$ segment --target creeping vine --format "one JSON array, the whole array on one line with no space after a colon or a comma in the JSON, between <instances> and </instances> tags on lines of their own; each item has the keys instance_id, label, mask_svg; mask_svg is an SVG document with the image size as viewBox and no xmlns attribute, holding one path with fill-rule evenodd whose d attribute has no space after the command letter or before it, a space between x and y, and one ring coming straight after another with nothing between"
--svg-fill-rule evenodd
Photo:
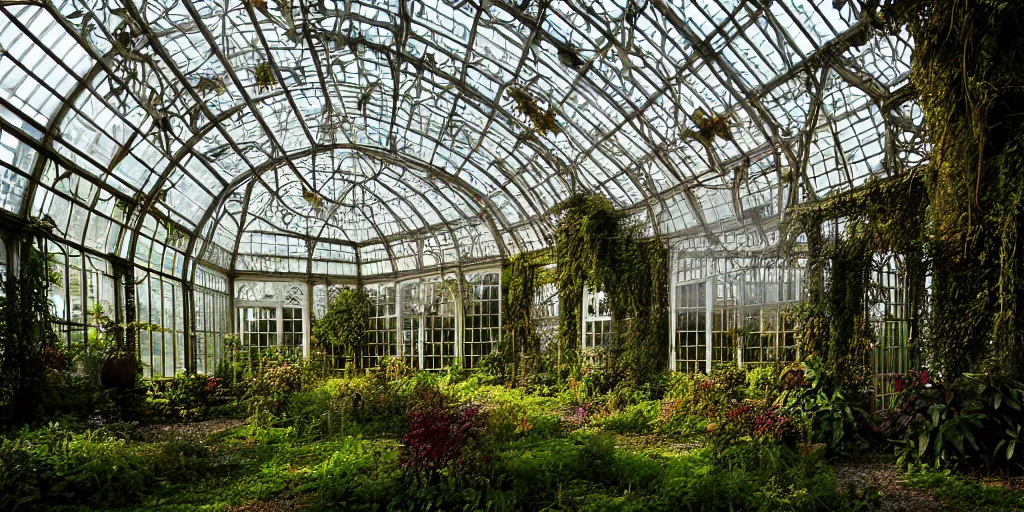
<instances>
[{"instance_id":1,"label":"creeping vine","mask_svg":"<svg viewBox=\"0 0 1024 512\"><path fill-rule=\"evenodd\" d=\"M926 176L930 201L930 224L934 233L928 245L932 269L931 351L937 365L950 379L967 372L994 372L1017 378L1024 373L1024 344L1020 314L1024 309L1024 284L1019 275L1024 252L1018 250L1024 217L1024 74L1024 2L996 0L885 0L881 15L894 31L906 27L915 42L910 79L919 93L919 102L932 143L931 170Z\"/></svg>"}]
</instances>

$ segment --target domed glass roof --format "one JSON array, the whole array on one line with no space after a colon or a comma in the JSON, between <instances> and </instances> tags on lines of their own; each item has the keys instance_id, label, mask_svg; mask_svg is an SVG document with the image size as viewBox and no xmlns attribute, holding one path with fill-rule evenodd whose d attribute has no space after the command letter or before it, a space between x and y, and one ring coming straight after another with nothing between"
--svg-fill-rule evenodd
<instances>
[{"instance_id":1,"label":"domed glass roof","mask_svg":"<svg viewBox=\"0 0 1024 512\"><path fill-rule=\"evenodd\" d=\"M576 193L597 192L648 224L652 235L715 238L723 232L776 221L786 207L894 174L924 158L927 148L907 78L912 44L906 36L882 33L877 15L848 0L522 0L364 0L66 1L0 0L0 207L17 217L50 219L61 237L92 252L117 255L185 278L199 262L222 271L374 277L498 258L549 245L553 228L552 206Z\"/></svg>"}]
</instances>

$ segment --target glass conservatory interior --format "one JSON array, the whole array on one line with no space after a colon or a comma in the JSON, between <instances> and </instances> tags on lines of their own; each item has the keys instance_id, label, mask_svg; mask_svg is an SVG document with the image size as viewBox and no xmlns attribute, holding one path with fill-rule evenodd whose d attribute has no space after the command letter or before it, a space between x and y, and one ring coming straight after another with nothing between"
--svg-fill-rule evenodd
<instances>
[{"instance_id":1,"label":"glass conservatory interior","mask_svg":"<svg viewBox=\"0 0 1024 512\"><path fill-rule=\"evenodd\" d=\"M398 359L415 371L487 370L506 364L525 374L529 357L561 384L617 358L649 361L622 363L627 381L647 371L708 375L723 363L747 370L818 358L841 369L847 353L867 370L872 410L889 408L905 388L906 372L930 367L933 377L1020 371L1016 317L1017 213L989 222L991 212L1019 212L1020 122L1019 37L1006 28L1024 16L1014 2L924 0L202 0L0 0L0 270L5 295L28 292L19 279L42 255L49 319L62 347L85 347L108 326L140 366L141 381L214 373L241 353L272 353L293 360L325 357L336 375L372 373ZM330 345L316 329L346 289L360 291L366 312L350 350ZM987 50L942 43L940 24L964 19L955 36ZM970 99L968 107L944 107L945 96ZM948 76L921 70L962 68ZM963 251L942 248L955 237Z\"/></svg>"},{"instance_id":2,"label":"glass conservatory interior","mask_svg":"<svg viewBox=\"0 0 1024 512\"><path fill-rule=\"evenodd\" d=\"M206 371L221 357L224 333L239 333L244 345L310 353L310 323L323 313L336 287L365 287L373 302L371 347L361 361L370 367L380 355L404 356L420 368L473 367L496 346L501 335L500 267L512 255L553 245L553 208L571 194L600 193L671 247L672 316L670 368L707 370L714 360L755 363L796 354L791 325L779 318L779 307L800 300L801 266L769 256L781 240L778 226L787 208L900 174L925 158L921 111L905 92L912 46L906 34L886 35L873 28L862 7L829 2L702 2L580 6L541 3L522 10L509 3L429 2L323 2L305 6L173 2L136 4L3 2L2 83L3 204L9 244L22 229L46 227L42 246L63 278L49 292L64 341L84 338L91 306L165 327L163 333L142 333L137 345L148 376L171 376L182 370ZM602 294L586 294L587 311L581 346L589 349L609 342L611 317ZM724 346L730 328L754 323L770 343L738 352ZM556 130L534 126L513 98L519 92L555 112ZM702 141L690 132L703 116L728 115L728 136ZM537 312L565 298L538 288ZM904 319L898 304L880 301L871 318L881 323L887 306ZM458 294L438 285L459 278Z\"/></svg>"}]
</instances>

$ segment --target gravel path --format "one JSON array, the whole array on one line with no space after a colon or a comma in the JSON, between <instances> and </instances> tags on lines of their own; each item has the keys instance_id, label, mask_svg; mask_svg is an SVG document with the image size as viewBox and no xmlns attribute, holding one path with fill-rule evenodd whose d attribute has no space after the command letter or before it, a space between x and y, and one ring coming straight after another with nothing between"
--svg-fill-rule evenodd
<instances>
[{"instance_id":1,"label":"gravel path","mask_svg":"<svg viewBox=\"0 0 1024 512\"><path fill-rule=\"evenodd\" d=\"M147 425L140 427L135 431L135 436L142 441L150 442L176 440L191 441L202 441L210 435L226 430L239 427L245 424L245 420L239 419L214 419L207 421L184 423Z\"/></svg>"},{"instance_id":2,"label":"gravel path","mask_svg":"<svg viewBox=\"0 0 1024 512\"><path fill-rule=\"evenodd\" d=\"M904 478L893 462L877 461L864 461L866 462L838 463L833 465L836 475L837 488L844 490L852 485L855 489L862 490L869 485L881 494L881 511L904 511L945 510L945 505L943 501L937 498L929 490L915 489L908 487Z\"/></svg>"}]
</instances>

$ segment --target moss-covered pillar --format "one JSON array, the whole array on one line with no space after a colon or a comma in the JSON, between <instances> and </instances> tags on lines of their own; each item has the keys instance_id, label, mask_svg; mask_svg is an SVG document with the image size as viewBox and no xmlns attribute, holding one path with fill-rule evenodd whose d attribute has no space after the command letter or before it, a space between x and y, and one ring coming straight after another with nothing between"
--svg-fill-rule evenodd
<instances>
[{"instance_id":1,"label":"moss-covered pillar","mask_svg":"<svg viewBox=\"0 0 1024 512\"><path fill-rule=\"evenodd\" d=\"M917 89L933 148L931 158L932 170L928 179L934 235L929 244L933 272L932 291L931 351L937 365L952 379L965 372L990 371L1019 376L1022 368L1021 323L1018 314L1024 294L1018 274L1024 249L1020 244L1021 204L1024 186L1024 2L1009 0L890 0L882 17L898 25L906 25L915 42L911 80Z\"/></svg>"}]
</instances>

